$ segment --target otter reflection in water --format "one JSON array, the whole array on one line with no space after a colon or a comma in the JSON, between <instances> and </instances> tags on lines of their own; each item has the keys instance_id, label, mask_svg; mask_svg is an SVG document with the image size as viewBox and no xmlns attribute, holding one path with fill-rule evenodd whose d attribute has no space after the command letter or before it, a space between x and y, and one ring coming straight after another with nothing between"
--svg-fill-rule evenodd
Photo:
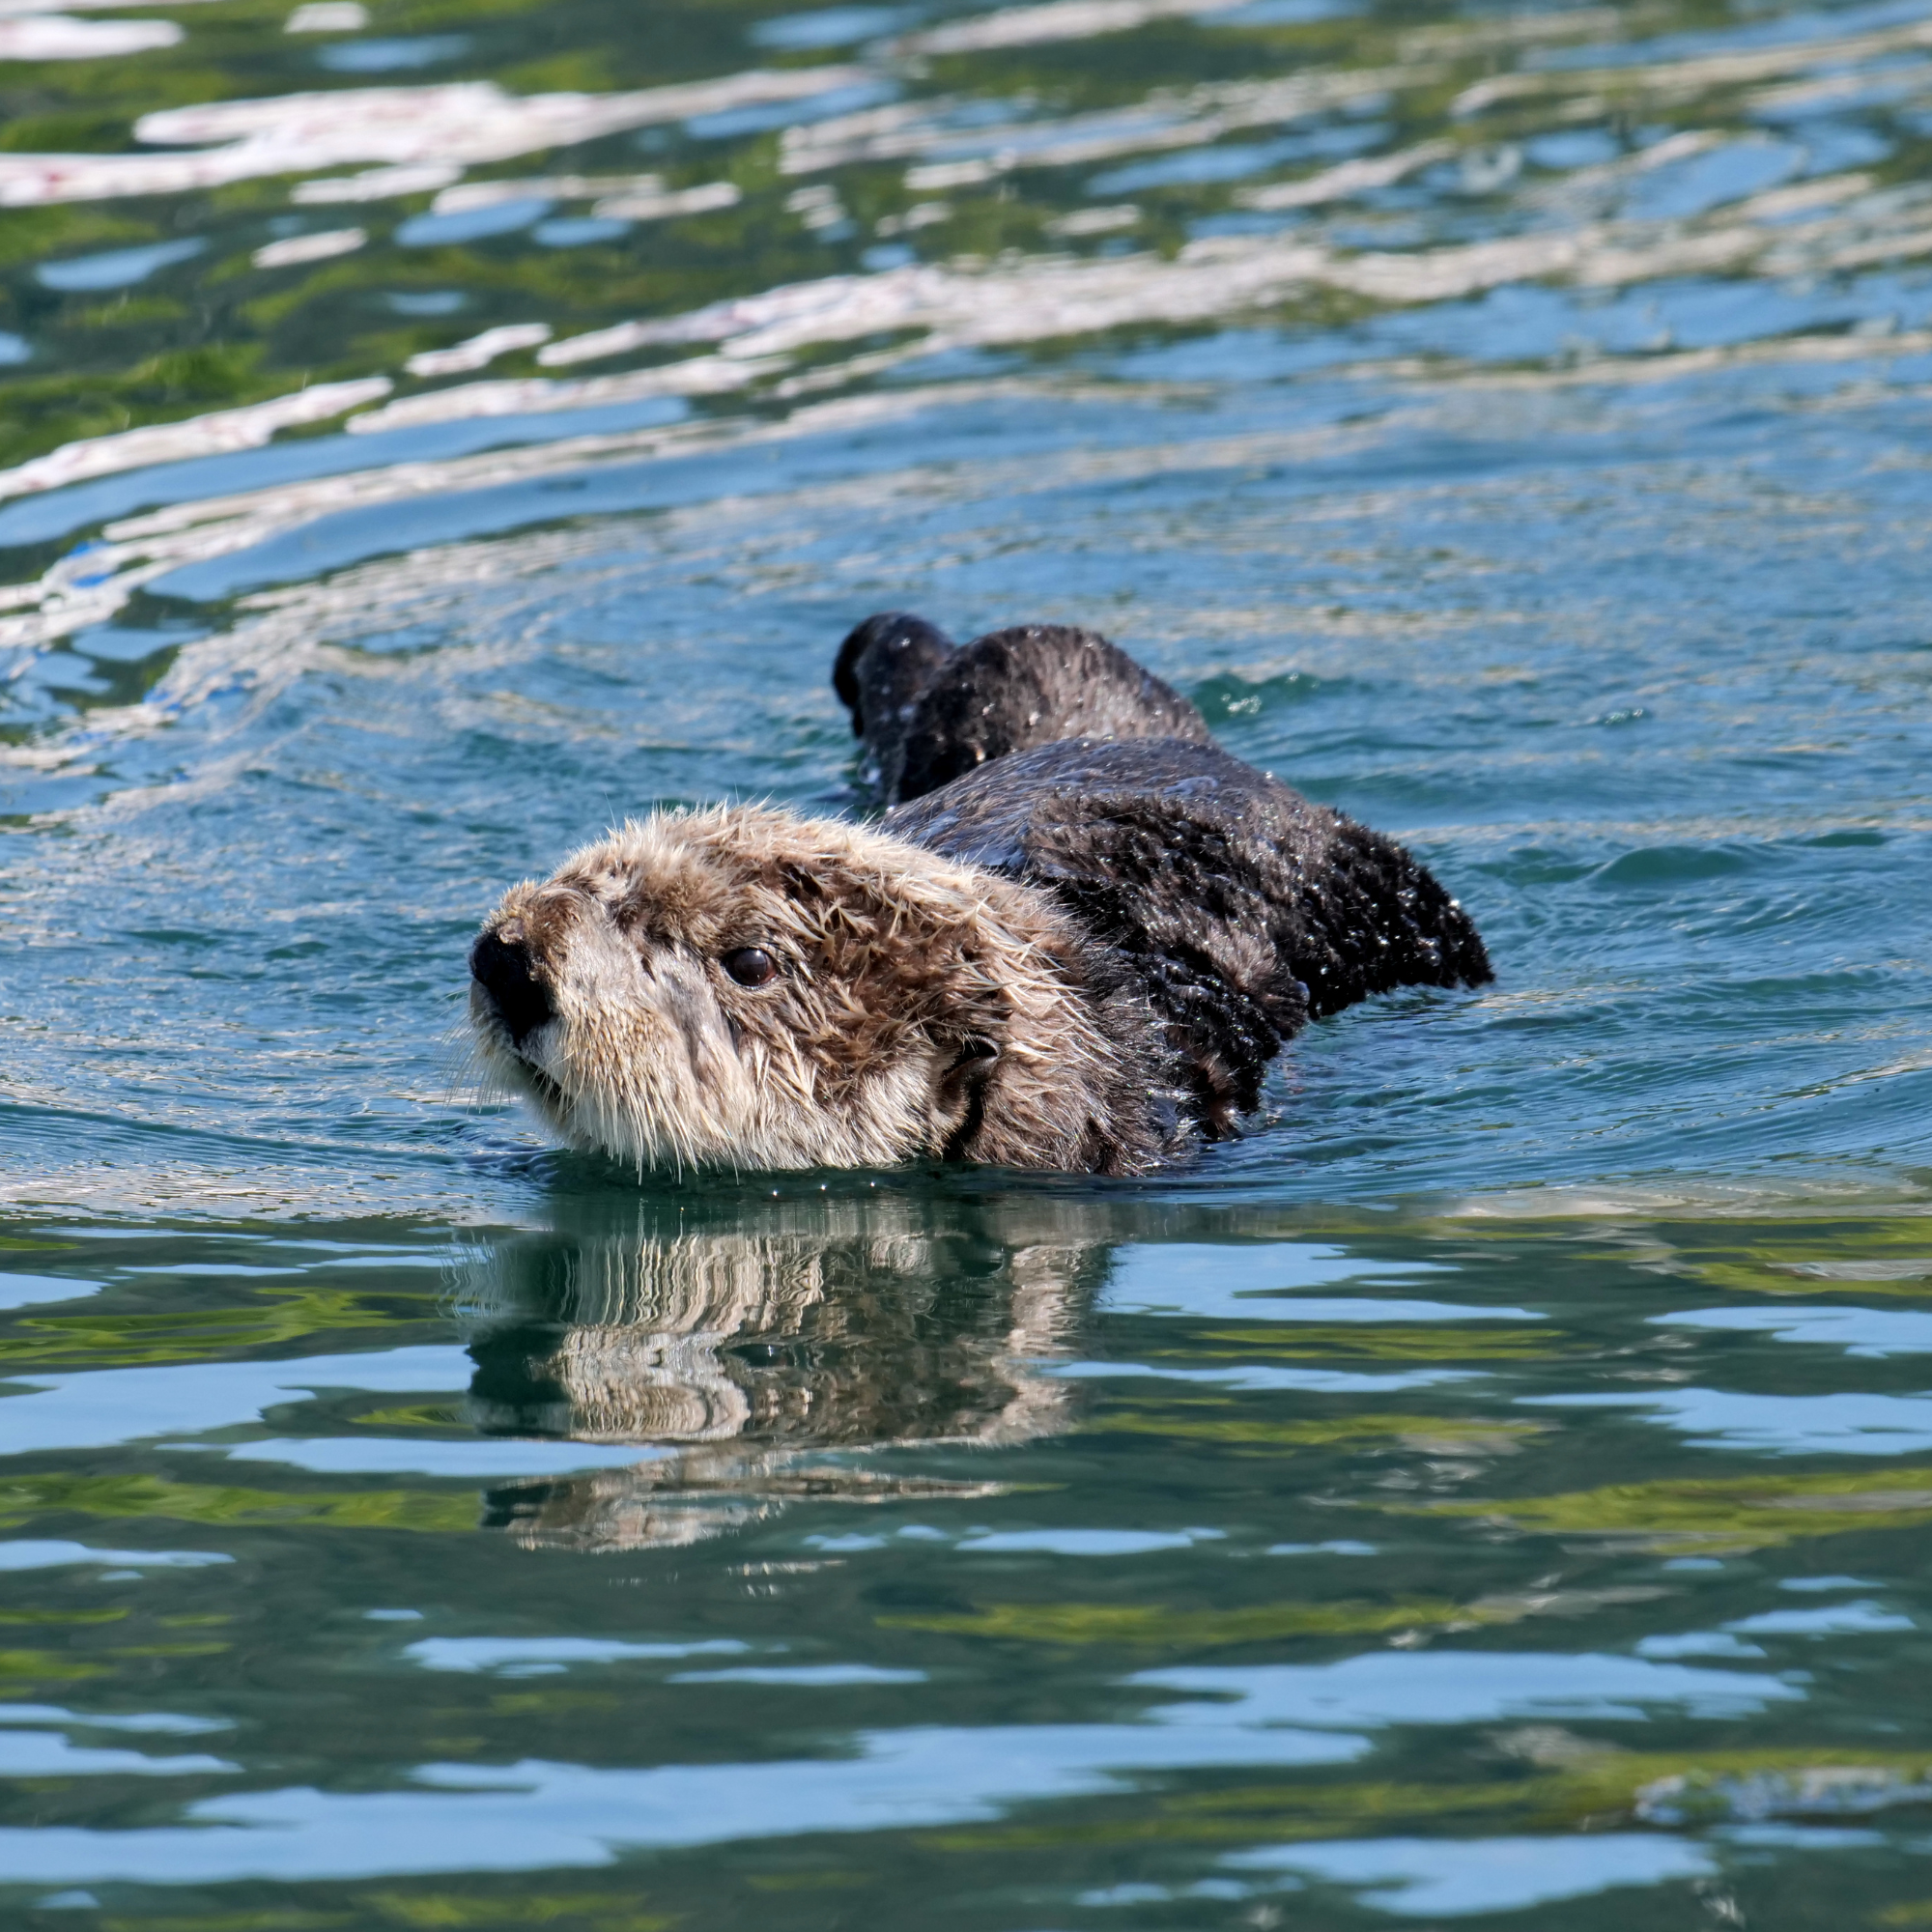
<instances>
[{"instance_id":1,"label":"otter reflection in water","mask_svg":"<svg viewBox=\"0 0 1932 1932\"><path fill-rule=\"evenodd\" d=\"M984 1205L869 1194L859 1200L759 1201L754 1233L739 1201L570 1203L572 1232L506 1237L475 1260L461 1292L474 1362L470 1417L485 1432L639 1445L638 1466L496 1490L492 1518L530 1544L621 1550L696 1542L808 1494L862 1501L987 1493L987 1485L905 1478L815 1452L936 1443L997 1444L1063 1429L1071 1388L1045 1371L1104 1271L1108 1253L1091 1204L1021 1198Z\"/></svg>"}]
</instances>

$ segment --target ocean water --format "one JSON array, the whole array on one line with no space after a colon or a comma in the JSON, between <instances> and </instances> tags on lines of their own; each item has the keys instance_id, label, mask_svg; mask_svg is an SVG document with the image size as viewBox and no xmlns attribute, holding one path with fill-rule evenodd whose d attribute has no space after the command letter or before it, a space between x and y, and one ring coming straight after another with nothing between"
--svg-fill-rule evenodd
<instances>
[{"instance_id":1,"label":"ocean water","mask_svg":"<svg viewBox=\"0 0 1932 1932\"><path fill-rule=\"evenodd\" d=\"M1194 1928L1913 1928L1932 1916L1932 8L1673 0L1518 12L1400 0L1057 0L1009 8L419 0L57 9L0 18L0 1920L120 1932L483 1927L1194 1932ZM853 811L853 744L826 678L843 630L876 608L918 609L958 635L1023 619L1093 623L1195 696L1230 749L1416 846L1480 921L1496 984L1373 1002L1295 1041L1248 1137L1132 1183L954 1170L643 1179L560 1151L473 1081L461 1031L468 940L502 887L652 805L753 796Z\"/></svg>"}]
</instances>

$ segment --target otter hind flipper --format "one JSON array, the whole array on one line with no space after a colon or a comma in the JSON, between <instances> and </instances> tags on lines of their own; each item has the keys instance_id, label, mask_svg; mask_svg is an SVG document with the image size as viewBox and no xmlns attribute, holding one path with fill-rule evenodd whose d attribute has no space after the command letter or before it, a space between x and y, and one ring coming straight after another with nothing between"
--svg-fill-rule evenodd
<instances>
[{"instance_id":1,"label":"otter hind flipper","mask_svg":"<svg viewBox=\"0 0 1932 1932\"><path fill-rule=\"evenodd\" d=\"M910 841L1051 890L1123 964L1168 1029L1178 1063L1168 1070L1210 1136L1233 1132L1236 1116L1258 1105L1266 1063L1308 1021L1401 984L1479 985L1492 978L1484 946L1467 915L1416 860L1391 840L1306 799L1214 746L1171 737L1128 742L1069 741L1014 753L888 813L884 829Z\"/></svg>"},{"instance_id":2,"label":"otter hind flipper","mask_svg":"<svg viewBox=\"0 0 1932 1932\"><path fill-rule=\"evenodd\" d=\"M896 799L918 798L988 762L1051 743L1077 738L1102 741L1169 738L1207 743L1210 734L1197 706L1097 633L1065 626L1023 626L993 632L973 640L938 667L915 701L906 727L904 763Z\"/></svg>"},{"instance_id":3,"label":"otter hind flipper","mask_svg":"<svg viewBox=\"0 0 1932 1932\"><path fill-rule=\"evenodd\" d=\"M992 760L1057 741L1079 738L1108 741L1162 737L1208 743L1208 724L1194 704L1097 633L1067 626L1022 626L988 633L958 648L923 620L902 613L883 613L865 620L843 640L833 679L878 768L880 792L889 806L919 797Z\"/></svg>"},{"instance_id":4,"label":"otter hind flipper","mask_svg":"<svg viewBox=\"0 0 1932 1932\"><path fill-rule=\"evenodd\" d=\"M889 803L895 798L904 757L905 725L914 702L940 668L957 652L952 640L927 621L909 612L878 612L863 620L843 639L831 677L836 693L850 713L854 735L862 739L876 770L879 789Z\"/></svg>"}]
</instances>

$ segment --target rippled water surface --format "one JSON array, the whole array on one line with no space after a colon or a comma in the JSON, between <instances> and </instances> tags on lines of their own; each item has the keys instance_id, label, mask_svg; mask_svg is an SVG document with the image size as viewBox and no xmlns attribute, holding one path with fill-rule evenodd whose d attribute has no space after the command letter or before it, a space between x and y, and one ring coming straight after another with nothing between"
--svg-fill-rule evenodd
<instances>
[{"instance_id":1,"label":"rippled water surface","mask_svg":"<svg viewBox=\"0 0 1932 1932\"><path fill-rule=\"evenodd\" d=\"M9 1925L230 1932L419 1927L697 1928L1838 1927L1932 1926L1932 804L1926 779L1932 668L1932 10L1698 1L1520 12L1344 0L1063 0L1014 7L376 0L48 5L0 12L0 1902ZM1500 970L1492 989L1391 998L1317 1028L1285 1054L1258 1130L1188 1170L1132 1184L935 1172L649 1180L549 1150L513 1109L473 1095L458 1028L467 940L501 886L652 803L756 795L851 810L852 744L825 678L842 630L873 608L918 608L959 634L1025 618L1093 622L1195 696L1230 748L1416 845L1478 916Z\"/></svg>"}]
</instances>

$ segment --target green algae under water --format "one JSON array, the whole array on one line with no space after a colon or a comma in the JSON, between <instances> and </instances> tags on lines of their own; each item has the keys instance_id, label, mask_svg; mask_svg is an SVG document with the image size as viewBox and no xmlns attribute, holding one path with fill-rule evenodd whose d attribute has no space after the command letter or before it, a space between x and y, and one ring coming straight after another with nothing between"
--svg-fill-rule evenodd
<instances>
[{"instance_id":1,"label":"green algae under water","mask_svg":"<svg viewBox=\"0 0 1932 1932\"><path fill-rule=\"evenodd\" d=\"M218 1932L491 1927L1175 1932L1174 1928L1932 1926L1932 800L1926 781L1932 673L1932 11L1634 3L1535 13L1313 0L828 8L374 0L365 10L210 1L0 20L0 1915L9 1925ZM1131 1184L942 1172L646 1179L547 1148L513 1109L472 1095L459 1027L468 936L502 886L652 804L753 795L849 810L852 745L825 676L843 629L888 606L971 631L1022 618L1094 622L1197 697L1231 749L1417 846L1478 916L1500 972L1492 989L1375 1002L1293 1044L1254 1132L1186 1170Z\"/></svg>"}]
</instances>

